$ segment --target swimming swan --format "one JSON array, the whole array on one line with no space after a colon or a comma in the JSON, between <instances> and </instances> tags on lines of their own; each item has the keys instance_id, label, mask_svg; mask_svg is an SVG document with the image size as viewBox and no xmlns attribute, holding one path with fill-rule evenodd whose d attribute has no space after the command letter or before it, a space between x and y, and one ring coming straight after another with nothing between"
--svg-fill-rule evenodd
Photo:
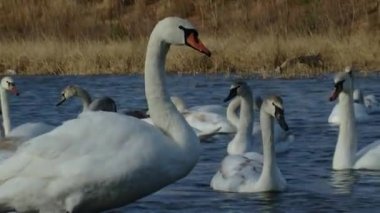
<instances>
[{"instance_id":1,"label":"swimming swan","mask_svg":"<svg viewBox=\"0 0 380 213\"><path fill-rule=\"evenodd\" d=\"M355 120L358 122L365 122L370 120L369 110L366 106L364 100L364 98L360 89L355 89L353 92L354 110ZM334 107L330 115L329 114L328 122L332 124L339 125L340 123L340 118L339 113L340 115L339 108L339 101Z\"/></svg>"},{"instance_id":2,"label":"swimming swan","mask_svg":"<svg viewBox=\"0 0 380 213\"><path fill-rule=\"evenodd\" d=\"M12 129L11 124L10 113L8 99L8 92L17 96L19 95L16 85L12 77L6 76L1 79L0 86L1 110L2 117L3 121L2 126L3 131L2 132L2 138L0 141L0 143L5 143L9 145L8 148L17 149L17 146L21 143L39 135L51 130L55 127L41 122L31 123L26 123L16 127ZM4 148L3 144L0 145Z\"/></svg>"},{"instance_id":3,"label":"swimming swan","mask_svg":"<svg viewBox=\"0 0 380 213\"><path fill-rule=\"evenodd\" d=\"M13 208L20 212L29 211L52 212L97 212L123 206L152 193L184 177L191 171L198 161L200 150L199 141L194 132L170 100L165 83L165 63L166 55L171 45L187 45L210 57L210 52L198 38L198 33L191 23L187 20L175 17L170 17L162 20L154 27L148 43L145 64L145 92L150 113L156 128L136 118L117 113L100 111L87 111L80 114L78 118L67 121L52 131L31 140L17 151L12 157L0 164L0 203L1 209Z\"/></svg>"},{"instance_id":4,"label":"swimming swan","mask_svg":"<svg viewBox=\"0 0 380 213\"><path fill-rule=\"evenodd\" d=\"M356 153L357 149L357 133L354 112L353 89L353 79L352 72L340 72L334 77L335 88L330 98L330 102L339 98L339 102L341 123L339 126L339 133L333 159L333 164L332 166L334 170L355 169L361 169L380 170L380 140L374 142L366 146Z\"/></svg>"},{"instance_id":5,"label":"swimming swan","mask_svg":"<svg viewBox=\"0 0 380 213\"><path fill-rule=\"evenodd\" d=\"M222 161L219 169L212 179L210 185L214 190L232 192L253 192L276 191L283 191L286 186L286 182L277 166L275 152L273 137L273 131L274 117L278 121L280 125L284 130L288 129L284 116L284 112L281 98L276 96L269 97L264 100L260 112L260 123L263 131L262 135L263 149L263 155L255 152L251 152L250 144L252 140L252 136L251 132L252 126L252 96L247 84L239 82L231 87L230 94L226 99L238 95L242 96L241 112L248 116L242 116L239 122L239 127L234 139L228 144L228 154ZM234 149L230 148L235 145Z\"/></svg>"},{"instance_id":6,"label":"swimming swan","mask_svg":"<svg viewBox=\"0 0 380 213\"><path fill-rule=\"evenodd\" d=\"M82 103L83 109L82 111L88 110L95 111L101 110L102 111L107 111L116 112L116 104L114 100L108 97L97 98L97 99L92 100L92 99L88 92L84 89L77 85L67 85L69 86L65 87L61 93L61 100L55 105L57 106L61 105L63 103L67 100L73 97L79 97Z\"/></svg>"},{"instance_id":7,"label":"swimming swan","mask_svg":"<svg viewBox=\"0 0 380 213\"><path fill-rule=\"evenodd\" d=\"M288 152L291 148L294 142L295 138L294 134L293 134L288 131L284 131L276 122L274 125L274 138L276 150L276 153L283 153ZM227 118L235 127L239 127L239 116L237 111L240 106L241 102L241 97L235 97L228 106L227 111ZM261 129L259 121L254 120L253 125L252 132L253 136L259 136L261 139ZM260 110L263 99L258 95L255 99L254 103L253 112L257 109ZM254 150L262 150L261 144L254 143ZM239 114L244 117L248 115Z\"/></svg>"}]
</instances>

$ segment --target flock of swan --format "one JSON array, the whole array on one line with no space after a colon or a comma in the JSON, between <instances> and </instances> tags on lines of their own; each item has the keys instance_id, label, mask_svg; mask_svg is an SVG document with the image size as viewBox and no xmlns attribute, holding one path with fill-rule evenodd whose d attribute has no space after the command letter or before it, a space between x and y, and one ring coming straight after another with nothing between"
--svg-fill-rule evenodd
<instances>
[{"instance_id":1,"label":"flock of swan","mask_svg":"<svg viewBox=\"0 0 380 213\"><path fill-rule=\"evenodd\" d=\"M149 111L148 116L136 117L118 113L115 102L111 98L92 99L88 92L78 86L70 85L62 91L59 106L68 99L74 97L81 99L84 111L76 118L68 120L57 127L42 123L28 123L11 129L7 98L8 93L18 94L15 83L11 77L4 77L1 81L0 93L3 122L3 138L0 144L0 212L14 211L21 212L37 211L42 212L96 212L124 206L156 191L186 176L195 166L201 153L199 141L217 134L235 134L234 138L228 143L227 152L214 176L210 178L210 185L213 190L242 193L273 191L283 191L287 184L277 164L276 153L285 146L290 147L294 138L293 134L287 134L289 128L285 119L285 108L282 98L274 95L262 99L253 97L250 87L243 81L234 82L225 101L230 102L227 108L220 105L207 105L188 108L182 99L170 96L165 83L165 59L171 45L186 45L208 56L212 54L198 38L198 33L189 21L175 17L168 17L157 23L150 36L147 48L145 63L145 93ZM339 124L339 134L332 165L334 170L361 169L380 170L380 141L376 141L357 151L357 139L355 123L355 116L364 100L363 96L354 90L352 70L336 74L334 81L335 87L330 100L340 99L330 117L338 117L331 120ZM251 140L256 133L262 137L262 152L258 152ZM259 111L259 122L253 122L254 111ZM366 102L374 103L375 99Z\"/></svg>"}]
</instances>

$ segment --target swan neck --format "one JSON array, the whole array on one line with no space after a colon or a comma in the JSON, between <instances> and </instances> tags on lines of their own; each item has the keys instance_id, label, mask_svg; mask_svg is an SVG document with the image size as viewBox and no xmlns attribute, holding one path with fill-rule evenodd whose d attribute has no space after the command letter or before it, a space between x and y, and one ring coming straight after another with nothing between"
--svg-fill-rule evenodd
<instances>
[{"instance_id":1,"label":"swan neck","mask_svg":"<svg viewBox=\"0 0 380 213\"><path fill-rule=\"evenodd\" d=\"M339 96L339 102L338 104L341 122L340 122L338 139L334 154L333 163L333 169L347 169L351 168L354 164L355 160L355 155L357 148L357 143L356 126L354 112L354 105L353 100L352 91L347 93L342 91Z\"/></svg>"},{"instance_id":2,"label":"swan neck","mask_svg":"<svg viewBox=\"0 0 380 213\"><path fill-rule=\"evenodd\" d=\"M275 152L274 147L274 136L273 132L274 126L274 118L262 109L260 111L260 122L262 134L263 152L263 167L260 179L271 179L275 177L276 175L277 170L277 165Z\"/></svg>"},{"instance_id":3,"label":"swan neck","mask_svg":"<svg viewBox=\"0 0 380 213\"><path fill-rule=\"evenodd\" d=\"M78 87L76 90L76 94L80 99L82 103L83 109L83 111L87 110L92 101L91 97L87 91L82 88Z\"/></svg>"},{"instance_id":4,"label":"swan neck","mask_svg":"<svg viewBox=\"0 0 380 213\"><path fill-rule=\"evenodd\" d=\"M253 119L253 109L252 96L251 94L246 97L242 97L240 101L241 105L240 106L240 117L238 121L237 131L234 137L230 143L228 145L227 150L228 154L242 154L247 152L252 151L252 147L253 139L252 135Z\"/></svg>"},{"instance_id":5,"label":"swan neck","mask_svg":"<svg viewBox=\"0 0 380 213\"><path fill-rule=\"evenodd\" d=\"M9 109L8 96L7 92L4 88L0 87L1 105L2 116L3 122L3 127L4 133L3 133L5 137L8 136L11 130L11 125Z\"/></svg>"},{"instance_id":6,"label":"swan neck","mask_svg":"<svg viewBox=\"0 0 380 213\"><path fill-rule=\"evenodd\" d=\"M229 104L227 108L227 110L226 114L228 120L231 124L237 128L238 128L239 124L239 118L237 112L238 107L240 107L241 103L241 98L239 97L235 97Z\"/></svg>"},{"instance_id":7,"label":"swan neck","mask_svg":"<svg viewBox=\"0 0 380 213\"><path fill-rule=\"evenodd\" d=\"M154 124L163 132L170 137L181 147L187 149L198 150L199 140L192 129L185 120L183 116L178 111L172 102L166 89L165 76L165 63L166 55L169 49L170 45L161 39L157 33L160 31L155 28L152 33L149 40L147 50L145 64L145 91L150 115ZM197 155L198 151L193 151L196 153L187 153L187 155L193 154Z\"/></svg>"}]
</instances>

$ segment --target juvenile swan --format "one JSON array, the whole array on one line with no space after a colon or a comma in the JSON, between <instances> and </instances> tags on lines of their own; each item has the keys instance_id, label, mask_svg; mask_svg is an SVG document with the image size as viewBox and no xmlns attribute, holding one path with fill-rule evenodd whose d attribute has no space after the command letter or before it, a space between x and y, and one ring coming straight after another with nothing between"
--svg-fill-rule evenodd
<instances>
[{"instance_id":1,"label":"juvenile swan","mask_svg":"<svg viewBox=\"0 0 380 213\"><path fill-rule=\"evenodd\" d=\"M276 191L283 191L286 186L286 182L277 166L273 136L274 117L283 129L288 130L284 115L284 111L281 98L277 96L272 96L264 99L260 111L260 122L262 130L263 155L254 152L250 152L252 140L252 95L247 85L242 82L238 82L231 87L230 94L227 98L227 100L237 95L242 97L241 109L240 113L246 115L239 120L239 127L234 139L228 144L228 154L222 161L219 169L212 179L210 185L215 190L231 192L253 192Z\"/></svg>"},{"instance_id":2,"label":"juvenile swan","mask_svg":"<svg viewBox=\"0 0 380 213\"><path fill-rule=\"evenodd\" d=\"M194 132L171 102L165 84L165 63L166 55L171 45L187 45L209 56L210 52L199 40L197 31L189 21L175 17L170 17L162 20L154 27L149 39L145 62L145 93L150 114L156 127L150 125L136 118L115 113L100 111L95 112L87 111L80 114L78 118L67 121L52 131L29 141L12 157L0 164L0 206L4 209L14 208L19 212L37 211L42 212L98 212L123 206L136 200L155 192L163 187L184 177L191 171L198 161L200 150L199 141Z\"/></svg>"},{"instance_id":3,"label":"juvenile swan","mask_svg":"<svg viewBox=\"0 0 380 213\"><path fill-rule=\"evenodd\" d=\"M380 170L380 139L366 146L356 153L357 149L357 134L354 111L353 90L353 79L352 72L341 72L336 74L334 80L335 88L330 98L330 102L339 98L339 109L341 121L339 128L339 133L333 159L333 169L337 170L352 169L361 169Z\"/></svg>"},{"instance_id":4,"label":"juvenile swan","mask_svg":"<svg viewBox=\"0 0 380 213\"><path fill-rule=\"evenodd\" d=\"M95 99L93 100L87 91L79 86L75 85L70 85L66 87L65 87L61 93L61 100L55 105L59 106L67 100L73 97L78 97L82 101L83 111L87 110L96 111L107 111L116 112L116 104L114 100L108 97L104 97Z\"/></svg>"}]
</instances>

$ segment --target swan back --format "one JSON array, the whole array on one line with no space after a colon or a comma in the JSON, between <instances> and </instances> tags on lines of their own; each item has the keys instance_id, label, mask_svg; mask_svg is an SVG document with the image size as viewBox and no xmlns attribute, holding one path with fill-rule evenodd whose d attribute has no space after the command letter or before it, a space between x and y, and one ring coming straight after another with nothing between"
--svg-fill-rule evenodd
<instances>
[{"instance_id":1,"label":"swan back","mask_svg":"<svg viewBox=\"0 0 380 213\"><path fill-rule=\"evenodd\" d=\"M94 111L106 111L115 112L117 111L117 107L115 102L112 98L108 97L101 97L103 98L98 98L92 101L88 108L89 110Z\"/></svg>"}]
</instances>

